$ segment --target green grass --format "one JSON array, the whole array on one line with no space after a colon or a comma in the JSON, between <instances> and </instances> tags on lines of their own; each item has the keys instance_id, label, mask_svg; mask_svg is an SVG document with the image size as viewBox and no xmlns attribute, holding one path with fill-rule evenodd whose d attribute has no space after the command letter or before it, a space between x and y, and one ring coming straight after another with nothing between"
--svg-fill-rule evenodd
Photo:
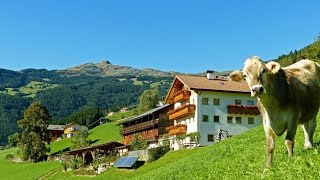
<instances>
[{"instance_id":1,"label":"green grass","mask_svg":"<svg viewBox=\"0 0 320 180\"><path fill-rule=\"evenodd\" d=\"M96 141L93 145L103 144L104 143L112 141L121 141L120 128L113 123L108 123L101 125L89 131L89 139L93 140L91 141Z\"/></svg>"},{"instance_id":2,"label":"green grass","mask_svg":"<svg viewBox=\"0 0 320 180\"><path fill-rule=\"evenodd\" d=\"M112 141L121 141L121 137L119 133L120 129L120 128L113 123L106 123L89 130L89 134L88 138L92 140L94 143L90 145L96 145L101 144ZM50 154L62 152L60 151L71 147L72 145L72 139L74 138L66 138L61 140L52 142L49 146L50 148Z\"/></svg>"},{"instance_id":3,"label":"green grass","mask_svg":"<svg viewBox=\"0 0 320 180\"><path fill-rule=\"evenodd\" d=\"M116 122L116 121L132 117L137 115L137 110L135 109L133 109L126 112L122 113L116 113L112 116L107 117L108 120L112 122Z\"/></svg>"},{"instance_id":4,"label":"green grass","mask_svg":"<svg viewBox=\"0 0 320 180\"><path fill-rule=\"evenodd\" d=\"M22 94L26 97L29 97L34 98L37 92L40 91L49 89L54 88L60 86L56 84L50 84L42 82L35 81L31 81L30 83L25 86L18 88L5 88L5 91L1 92L11 95Z\"/></svg>"},{"instance_id":5,"label":"green grass","mask_svg":"<svg viewBox=\"0 0 320 180\"><path fill-rule=\"evenodd\" d=\"M144 84L143 81L134 81L133 84L137 86L142 86Z\"/></svg>"},{"instance_id":6,"label":"green grass","mask_svg":"<svg viewBox=\"0 0 320 180\"><path fill-rule=\"evenodd\" d=\"M17 89L13 88L5 88L5 91L2 93L6 93L6 94L14 96L14 95L19 94L19 91Z\"/></svg>"},{"instance_id":7,"label":"green grass","mask_svg":"<svg viewBox=\"0 0 320 180\"><path fill-rule=\"evenodd\" d=\"M13 149L9 149L0 151L0 175L1 179L14 179L12 180L19 179L24 180L33 179L37 179L37 178L42 176L55 169L60 167L61 166L59 162L55 161L36 163L16 163L9 161L6 160L5 157L8 154L16 154L17 152L17 148Z\"/></svg>"},{"instance_id":8,"label":"green grass","mask_svg":"<svg viewBox=\"0 0 320 180\"><path fill-rule=\"evenodd\" d=\"M315 135L315 142L317 145L312 150L304 150L303 145L303 130L299 127L296 138L295 153L293 158L288 158L284 142L284 136L276 138L274 160L273 166L263 175L263 171L265 167L266 153L266 147L265 138L262 126L253 129L245 133L228 139L214 145L200 148L190 149L170 152L158 160L151 163L147 163L136 170L120 170L113 168L95 177L95 179L316 179L320 177L320 124ZM29 170L19 169L21 164L15 164L10 167L8 166L9 162L3 160L5 154L15 150L0 151L0 166L4 166L5 172L0 171L0 177L6 177L13 173L12 169L18 169L28 178L37 177L33 169L30 176L26 173ZM77 177L71 172L61 172L53 175L48 179L85 179L89 177ZM56 164L49 165L46 163L38 164L45 167L34 167L44 170L47 168L49 172ZM31 163L27 164L26 169L32 170ZM103 134L103 128L95 131ZM100 140L98 133L95 137ZM14 177L19 177L16 173Z\"/></svg>"},{"instance_id":9,"label":"green grass","mask_svg":"<svg viewBox=\"0 0 320 180\"><path fill-rule=\"evenodd\" d=\"M30 83L25 86L24 86L20 88L19 87L19 92L26 95L26 97L30 97L34 98L37 92L43 90L45 90L57 87L58 86L60 85L54 84L50 84L42 82L35 81L31 81Z\"/></svg>"},{"instance_id":10,"label":"green grass","mask_svg":"<svg viewBox=\"0 0 320 180\"><path fill-rule=\"evenodd\" d=\"M263 172L265 167L266 153L265 137L262 125L245 133L228 139L217 144L206 147L193 149L170 152L155 162L148 163L136 170L118 170L113 168L98 176L97 179L315 179L320 177L320 126L318 126L315 138L317 146L311 150L304 150L303 145L303 130L299 127L296 140L295 153L293 158L288 158L284 142L284 135L280 137L276 138L276 148L274 156L274 165L264 175Z\"/></svg>"}]
</instances>

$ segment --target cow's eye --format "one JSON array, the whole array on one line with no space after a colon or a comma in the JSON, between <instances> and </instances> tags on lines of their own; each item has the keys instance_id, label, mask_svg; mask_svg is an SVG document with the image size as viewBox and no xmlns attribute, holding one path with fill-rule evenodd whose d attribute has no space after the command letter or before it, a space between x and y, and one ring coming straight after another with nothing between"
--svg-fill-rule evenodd
<instances>
[{"instance_id":1,"label":"cow's eye","mask_svg":"<svg viewBox=\"0 0 320 180\"><path fill-rule=\"evenodd\" d=\"M265 73L267 71L264 69L263 68L262 73Z\"/></svg>"},{"instance_id":2,"label":"cow's eye","mask_svg":"<svg viewBox=\"0 0 320 180\"><path fill-rule=\"evenodd\" d=\"M247 75L245 74L242 75L244 76L242 77L247 78Z\"/></svg>"}]
</instances>

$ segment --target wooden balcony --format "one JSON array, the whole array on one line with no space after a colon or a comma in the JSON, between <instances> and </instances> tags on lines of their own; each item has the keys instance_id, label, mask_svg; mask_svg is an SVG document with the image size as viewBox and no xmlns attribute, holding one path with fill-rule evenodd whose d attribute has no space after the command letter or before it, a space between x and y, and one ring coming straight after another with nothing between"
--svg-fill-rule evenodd
<instances>
[{"instance_id":1,"label":"wooden balcony","mask_svg":"<svg viewBox=\"0 0 320 180\"><path fill-rule=\"evenodd\" d=\"M169 135L178 135L185 134L187 131L187 125L181 124L179 124L175 126L171 126L167 128L166 128L168 132Z\"/></svg>"},{"instance_id":2,"label":"wooden balcony","mask_svg":"<svg viewBox=\"0 0 320 180\"><path fill-rule=\"evenodd\" d=\"M192 91L186 90L181 90L177 91L174 95L173 102L176 103L174 102L179 102L184 100L188 100L190 98L191 92Z\"/></svg>"},{"instance_id":3,"label":"wooden balcony","mask_svg":"<svg viewBox=\"0 0 320 180\"><path fill-rule=\"evenodd\" d=\"M257 107L258 106L246 105L229 105L227 106L228 110L228 113L231 114L236 114L253 115L259 115L260 113Z\"/></svg>"},{"instance_id":4,"label":"wooden balcony","mask_svg":"<svg viewBox=\"0 0 320 180\"><path fill-rule=\"evenodd\" d=\"M153 126L154 126L159 123L159 119L154 119L156 120L152 120L134 125L127 127L121 129L120 132L122 135L125 134L132 133L138 131L145 130L143 129L149 128Z\"/></svg>"},{"instance_id":5,"label":"wooden balcony","mask_svg":"<svg viewBox=\"0 0 320 180\"><path fill-rule=\"evenodd\" d=\"M193 104L187 104L185 105L180 107L172 110L167 113L169 117L169 120L173 120L181 118L195 113L195 107L197 107Z\"/></svg>"},{"instance_id":6,"label":"wooden balcony","mask_svg":"<svg viewBox=\"0 0 320 180\"><path fill-rule=\"evenodd\" d=\"M158 139L159 138L159 134L158 129L153 129L155 130L150 129L152 130L148 130L137 133L139 137L148 141L153 141ZM123 136L123 143L126 145L131 144L132 140L134 139L135 133L133 134L128 134Z\"/></svg>"}]
</instances>

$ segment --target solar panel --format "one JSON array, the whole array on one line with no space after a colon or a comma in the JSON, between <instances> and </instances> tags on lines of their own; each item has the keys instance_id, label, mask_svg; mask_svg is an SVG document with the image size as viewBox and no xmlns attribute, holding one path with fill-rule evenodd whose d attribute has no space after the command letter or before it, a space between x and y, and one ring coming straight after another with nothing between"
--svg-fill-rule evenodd
<instances>
[{"instance_id":1,"label":"solar panel","mask_svg":"<svg viewBox=\"0 0 320 180\"><path fill-rule=\"evenodd\" d=\"M135 164L138 159L138 157L134 156L130 157L123 157L119 158L117 162L113 165L118 168L120 167L120 168L124 167L126 168L130 168Z\"/></svg>"}]
</instances>

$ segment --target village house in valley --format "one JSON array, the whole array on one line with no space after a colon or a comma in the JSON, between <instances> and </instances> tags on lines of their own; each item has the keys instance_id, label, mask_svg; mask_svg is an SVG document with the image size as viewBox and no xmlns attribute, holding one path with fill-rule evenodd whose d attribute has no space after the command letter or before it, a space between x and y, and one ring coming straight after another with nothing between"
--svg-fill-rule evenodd
<instances>
[{"instance_id":1,"label":"village house in valley","mask_svg":"<svg viewBox=\"0 0 320 180\"><path fill-rule=\"evenodd\" d=\"M148 145L149 147L153 147L157 146L158 143L162 136L167 133L166 128L173 125L173 121L169 121L168 117L167 112L173 108L173 106L169 104L168 104L155 108L135 117L126 120L119 123L122 127L121 131L120 132L123 138L123 144L127 146L128 145L130 145L132 141L135 134L139 134L140 136L148 141Z\"/></svg>"},{"instance_id":2,"label":"village house in valley","mask_svg":"<svg viewBox=\"0 0 320 180\"><path fill-rule=\"evenodd\" d=\"M173 110L168 111L169 121L174 123L173 125L167 128L168 133L170 136L170 144L171 148L176 150L185 147L192 147L197 145L188 138L182 139L177 137L191 133L196 132L200 134L199 146L205 146L216 142L215 138L219 130L223 130L230 135L235 135L262 124L262 119L256 105L256 99L250 96L250 90L246 82L236 82L230 81L225 77L215 75L210 71L207 72L207 77L195 76L177 75L174 79L171 87L166 98L165 103L175 106Z\"/></svg>"}]
</instances>

